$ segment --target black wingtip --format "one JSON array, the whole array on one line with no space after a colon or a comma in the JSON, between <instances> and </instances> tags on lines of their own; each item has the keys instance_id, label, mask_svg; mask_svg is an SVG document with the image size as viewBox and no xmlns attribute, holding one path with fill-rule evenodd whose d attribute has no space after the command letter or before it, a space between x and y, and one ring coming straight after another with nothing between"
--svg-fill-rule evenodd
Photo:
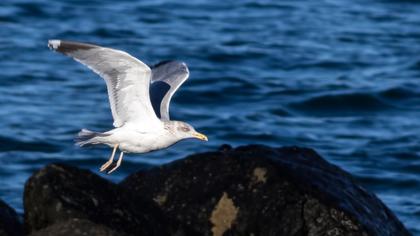
<instances>
[{"instance_id":1,"label":"black wingtip","mask_svg":"<svg viewBox=\"0 0 420 236\"><path fill-rule=\"evenodd\" d=\"M171 71L173 72L178 71L183 71L187 73L189 73L188 67L187 67L186 63L181 61L175 60L165 60L151 66L149 67L153 70L165 70L166 72Z\"/></svg>"},{"instance_id":2,"label":"black wingtip","mask_svg":"<svg viewBox=\"0 0 420 236\"><path fill-rule=\"evenodd\" d=\"M70 53L74 51L81 50L87 50L98 47L95 45L88 44L82 43L69 41L57 40L53 39L55 40L49 40L48 43L48 47L52 50L60 52L66 54L66 53Z\"/></svg>"},{"instance_id":3,"label":"black wingtip","mask_svg":"<svg viewBox=\"0 0 420 236\"><path fill-rule=\"evenodd\" d=\"M151 69L167 64L174 62L178 62L175 60L165 60L158 62L158 63L151 66L150 67Z\"/></svg>"}]
</instances>

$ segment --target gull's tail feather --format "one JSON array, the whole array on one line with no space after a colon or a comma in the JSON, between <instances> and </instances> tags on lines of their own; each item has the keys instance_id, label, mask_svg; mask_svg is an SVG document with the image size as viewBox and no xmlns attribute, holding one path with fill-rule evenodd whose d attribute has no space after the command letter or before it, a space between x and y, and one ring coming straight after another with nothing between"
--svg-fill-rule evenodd
<instances>
[{"instance_id":1,"label":"gull's tail feather","mask_svg":"<svg viewBox=\"0 0 420 236\"><path fill-rule=\"evenodd\" d=\"M82 129L78 134L75 139L76 145L78 145L81 147L87 145L92 145L101 143L102 142L98 139L101 137L104 137L109 135L107 134L91 131L86 129Z\"/></svg>"}]
</instances>

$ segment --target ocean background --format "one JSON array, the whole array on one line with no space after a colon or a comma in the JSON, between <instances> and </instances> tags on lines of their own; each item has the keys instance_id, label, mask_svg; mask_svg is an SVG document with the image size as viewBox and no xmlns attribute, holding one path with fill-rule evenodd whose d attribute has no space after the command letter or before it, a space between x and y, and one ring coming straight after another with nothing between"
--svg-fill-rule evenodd
<instances>
[{"instance_id":1,"label":"ocean background","mask_svg":"<svg viewBox=\"0 0 420 236\"><path fill-rule=\"evenodd\" d=\"M73 60L48 50L47 39L65 39L92 43L124 50L150 64L169 59L184 60L190 68L190 79L181 87L172 100L171 113L173 119L187 121L209 137L209 142L190 140L182 142L168 149L148 154L128 154L118 171L106 178L116 182L139 169L172 161L193 153L216 150L220 145L226 143L236 146L255 143L277 146L295 145L313 148L328 160L354 175L361 184L378 195L395 213L414 235L420 234L420 1L411 0L273 1L184 1L180 0L164 1L92 1L2 0L0 7L0 197L23 214L22 199L24 183L33 172L49 163L60 162L86 168L98 173L98 169L109 157L111 150L107 148L80 149L72 141L81 127L103 132L112 128L112 120L104 82L95 74Z\"/></svg>"}]
</instances>

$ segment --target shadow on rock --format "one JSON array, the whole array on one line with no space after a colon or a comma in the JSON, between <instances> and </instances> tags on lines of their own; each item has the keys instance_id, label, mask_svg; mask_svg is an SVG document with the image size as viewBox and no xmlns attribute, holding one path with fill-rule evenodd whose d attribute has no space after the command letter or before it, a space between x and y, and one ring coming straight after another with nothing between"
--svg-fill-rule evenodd
<instances>
[{"instance_id":1,"label":"shadow on rock","mask_svg":"<svg viewBox=\"0 0 420 236\"><path fill-rule=\"evenodd\" d=\"M0 236L19 236L23 235L23 227L19 220L18 216L14 209L13 209L1 200L0 201Z\"/></svg>"}]
</instances>

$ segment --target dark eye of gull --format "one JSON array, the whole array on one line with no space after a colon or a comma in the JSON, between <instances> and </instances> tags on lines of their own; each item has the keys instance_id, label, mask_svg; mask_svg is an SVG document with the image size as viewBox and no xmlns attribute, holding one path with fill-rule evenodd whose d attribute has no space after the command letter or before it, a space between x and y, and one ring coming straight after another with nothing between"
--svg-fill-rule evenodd
<instances>
[{"instance_id":1,"label":"dark eye of gull","mask_svg":"<svg viewBox=\"0 0 420 236\"><path fill-rule=\"evenodd\" d=\"M187 127L183 126L184 127L180 127L180 130L184 132L187 132L191 130Z\"/></svg>"}]
</instances>

